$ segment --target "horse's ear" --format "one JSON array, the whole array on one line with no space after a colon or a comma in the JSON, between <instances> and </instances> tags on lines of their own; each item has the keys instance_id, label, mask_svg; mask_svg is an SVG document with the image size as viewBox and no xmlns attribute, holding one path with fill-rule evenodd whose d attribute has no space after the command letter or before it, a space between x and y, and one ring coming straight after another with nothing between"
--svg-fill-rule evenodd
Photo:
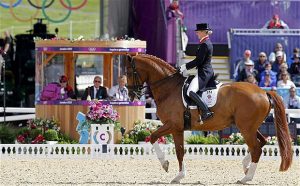
<instances>
[{"instance_id":1,"label":"horse's ear","mask_svg":"<svg viewBox=\"0 0 300 186\"><path fill-rule=\"evenodd\" d=\"M132 56L129 54L127 54L127 59L130 63L132 60Z\"/></svg>"}]
</instances>

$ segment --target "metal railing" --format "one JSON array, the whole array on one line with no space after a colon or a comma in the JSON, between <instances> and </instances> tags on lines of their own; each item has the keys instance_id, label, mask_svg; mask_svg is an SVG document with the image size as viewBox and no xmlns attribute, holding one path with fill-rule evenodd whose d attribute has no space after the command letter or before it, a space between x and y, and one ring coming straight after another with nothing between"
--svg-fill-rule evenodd
<instances>
[{"instance_id":1,"label":"metal railing","mask_svg":"<svg viewBox=\"0 0 300 186\"><path fill-rule=\"evenodd\" d=\"M229 32L238 35L268 35L272 34L281 35L289 35L300 36L300 29L230 29Z\"/></svg>"}]
</instances>

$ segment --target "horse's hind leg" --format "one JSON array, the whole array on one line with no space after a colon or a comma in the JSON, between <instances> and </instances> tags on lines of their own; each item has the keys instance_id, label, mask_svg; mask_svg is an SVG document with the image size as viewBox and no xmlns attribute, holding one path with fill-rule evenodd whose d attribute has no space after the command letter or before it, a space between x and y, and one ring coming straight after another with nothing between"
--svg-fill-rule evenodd
<instances>
[{"instance_id":1,"label":"horse's hind leg","mask_svg":"<svg viewBox=\"0 0 300 186\"><path fill-rule=\"evenodd\" d=\"M243 166L244 173L247 174L248 170L250 166L251 160L251 153L248 153L245 157L242 162ZM264 136L257 130L257 138L259 141L260 147L263 147L266 143L267 142Z\"/></svg>"},{"instance_id":2,"label":"horse's hind leg","mask_svg":"<svg viewBox=\"0 0 300 186\"><path fill-rule=\"evenodd\" d=\"M184 135L183 131L179 131L175 133L173 133L173 136L176 150L176 154L179 165L179 172L175 178L170 182L173 183L180 183L180 180L185 177L186 173L185 167L183 162L184 152L184 143L183 145L184 140L183 139Z\"/></svg>"},{"instance_id":3,"label":"horse's hind leg","mask_svg":"<svg viewBox=\"0 0 300 186\"><path fill-rule=\"evenodd\" d=\"M157 139L162 136L167 135L171 133L171 129L170 125L166 124L163 125L163 126L158 129L158 130L151 134L150 139L150 141L153 146L153 147L155 150L157 157L159 160L163 168L168 173L169 161L165 160L165 155L164 153L159 146Z\"/></svg>"},{"instance_id":4,"label":"horse's hind leg","mask_svg":"<svg viewBox=\"0 0 300 186\"><path fill-rule=\"evenodd\" d=\"M249 148L250 153L251 155L250 159L252 160L250 164L247 169L245 177L240 181L240 182L244 184L247 182L252 180L254 176L257 166L257 164L260 158L262 152L261 145L264 143L261 143L261 136L262 136L259 132L255 131L256 132L249 132L248 130L248 133L243 133L244 135L245 140Z\"/></svg>"}]
</instances>

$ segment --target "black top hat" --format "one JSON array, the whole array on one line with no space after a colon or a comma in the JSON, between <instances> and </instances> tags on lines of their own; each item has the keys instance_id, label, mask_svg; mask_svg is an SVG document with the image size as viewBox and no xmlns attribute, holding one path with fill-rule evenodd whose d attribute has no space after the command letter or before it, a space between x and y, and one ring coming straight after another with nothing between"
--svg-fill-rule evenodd
<instances>
[{"instance_id":1,"label":"black top hat","mask_svg":"<svg viewBox=\"0 0 300 186\"><path fill-rule=\"evenodd\" d=\"M201 23L196 25L196 30L194 31L205 30L211 30L211 28L209 28L209 24L207 23Z\"/></svg>"}]
</instances>

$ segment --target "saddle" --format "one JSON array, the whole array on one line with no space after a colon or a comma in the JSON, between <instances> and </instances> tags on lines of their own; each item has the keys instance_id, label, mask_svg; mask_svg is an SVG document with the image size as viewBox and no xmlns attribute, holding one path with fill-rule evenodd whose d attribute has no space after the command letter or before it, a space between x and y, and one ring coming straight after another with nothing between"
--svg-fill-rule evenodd
<instances>
[{"instance_id":1,"label":"saddle","mask_svg":"<svg viewBox=\"0 0 300 186\"><path fill-rule=\"evenodd\" d=\"M216 103L217 99L217 95L218 91L222 84L222 83L217 80L216 81L214 77L212 77L208 82L206 86L201 90L200 90L196 93L199 94L207 105L209 107L213 107ZM197 109L197 107L196 105L190 98L187 94L187 91L192 80L195 76L191 76L187 77L183 85L182 90L182 97L183 103L186 108L193 109Z\"/></svg>"}]
</instances>

